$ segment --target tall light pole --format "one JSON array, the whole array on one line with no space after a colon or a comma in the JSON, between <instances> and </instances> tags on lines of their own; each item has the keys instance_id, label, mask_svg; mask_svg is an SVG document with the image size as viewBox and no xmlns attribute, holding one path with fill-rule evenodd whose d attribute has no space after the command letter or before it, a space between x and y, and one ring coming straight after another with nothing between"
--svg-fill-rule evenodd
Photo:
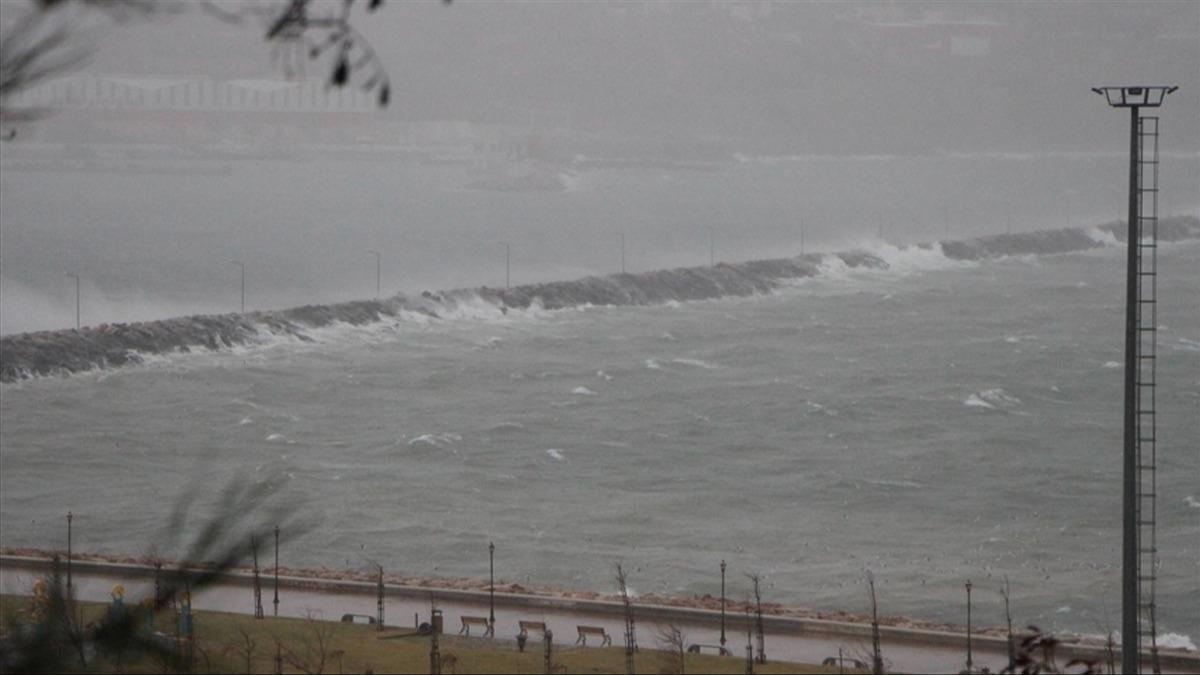
<instances>
[{"instance_id":1,"label":"tall light pole","mask_svg":"<svg viewBox=\"0 0 1200 675\"><path fill-rule=\"evenodd\" d=\"M494 625L495 621L494 604L494 553L495 549L494 542L489 542L488 552L489 550L489 630L494 637Z\"/></svg>"},{"instance_id":2,"label":"tall light pole","mask_svg":"<svg viewBox=\"0 0 1200 675\"><path fill-rule=\"evenodd\" d=\"M80 312L80 279L79 275L71 273L67 273L67 277L71 277L75 280L76 290L76 330L81 329Z\"/></svg>"},{"instance_id":3,"label":"tall light pole","mask_svg":"<svg viewBox=\"0 0 1200 675\"><path fill-rule=\"evenodd\" d=\"M245 313L245 263L235 260L230 263L239 266L240 270L240 288L241 292L240 296L241 300L240 307L240 313Z\"/></svg>"},{"instance_id":4,"label":"tall light pole","mask_svg":"<svg viewBox=\"0 0 1200 675\"><path fill-rule=\"evenodd\" d=\"M726 562L722 559L720 563L721 581L721 607L720 644L723 648L726 643L725 621L726 609L726 595L725 591L726 577Z\"/></svg>"},{"instance_id":5,"label":"tall light pole","mask_svg":"<svg viewBox=\"0 0 1200 675\"><path fill-rule=\"evenodd\" d=\"M805 227L804 222L801 218L800 223L800 254L802 257L805 253Z\"/></svg>"},{"instance_id":6,"label":"tall light pole","mask_svg":"<svg viewBox=\"0 0 1200 675\"><path fill-rule=\"evenodd\" d=\"M511 252L511 244L507 242L498 242L506 248L506 280L505 287L506 289L510 288L510 280L511 282L510 274Z\"/></svg>"},{"instance_id":7,"label":"tall light pole","mask_svg":"<svg viewBox=\"0 0 1200 675\"><path fill-rule=\"evenodd\" d=\"M708 229L709 239L709 266L715 266L715 232L713 227L709 225Z\"/></svg>"},{"instance_id":8,"label":"tall light pole","mask_svg":"<svg viewBox=\"0 0 1200 675\"><path fill-rule=\"evenodd\" d=\"M965 585L967 596L967 652L966 673L973 673L972 642L971 603L971 595L972 585L969 579Z\"/></svg>"},{"instance_id":9,"label":"tall light pole","mask_svg":"<svg viewBox=\"0 0 1200 675\"><path fill-rule=\"evenodd\" d=\"M376 260L376 298L379 297L381 289L381 259L382 255L380 252L373 250L368 250L367 252L375 256Z\"/></svg>"},{"instance_id":10,"label":"tall light pole","mask_svg":"<svg viewBox=\"0 0 1200 675\"><path fill-rule=\"evenodd\" d=\"M1136 675L1140 670L1140 639L1139 612L1141 608L1139 569L1140 544L1139 519L1142 508L1139 499L1138 378L1140 247L1142 238L1139 207L1141 168L1138 137L1141 132L1140 107L1160 107L1164 98L1178 88L1173 86L1150 86L1146 87L1099 87L1091 90L1104 96L1111 107L1130 108L1130 146L1127 233L1127 279L1126 292L1123 465L1122 637L1122 672ZM1152 546L1149 551L1151 568L1145 573L1152 576L1155 553ZM1153 596L1149 600L1149 610L1153 612ZM1157 165L1151 176L1157 177Z\"/></svg>"}]
</instances>

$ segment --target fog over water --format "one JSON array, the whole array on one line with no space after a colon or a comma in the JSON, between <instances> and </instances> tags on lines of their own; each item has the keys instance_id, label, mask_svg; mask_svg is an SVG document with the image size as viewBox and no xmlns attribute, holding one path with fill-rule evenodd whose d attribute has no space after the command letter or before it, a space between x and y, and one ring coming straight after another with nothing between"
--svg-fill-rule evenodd
<instances>
[{"instance_id":1,"label":"fog over water","mask_svg":"<svg viewBox=\"0 0 1200 675\"><path fill-rule=\"evenodd\" d=\"M70 507L89 514L89 549L137 553L154 514L199 473L215 487L233 475L277 476L324 518L293 562L337 567L362 546L407 571L485 576L487 540L505 541L508 576L606 591L612 561L629 560L647 590L711 594L712 568L722 557L766 574L780 602L862 610L862 569L875 568L894 612L951 621L962 581L1011 578L1031 621L1090 634L1114 628L1119 605L1119 469L1123 260L1115 239L1097 251L973 262L897 245L1109 223L1125 218L1129 118L1089 90L1098 85L1179 84L1161 109L1161 214L1200 215L1200 6L1193 2L1063 3L504 3L390 2L355 19L391 78L391 105L379 109L356 78L348 94L327 91L328 62L307 63L267 44L257 18L235 25L182 2L122 23L81 11L62 16L93 51L86 64L13 99L45 112L0 145L0 335L74 328L77 273L84 326L239 310L240 262L245 263L247 311L374 298L379 251L381 295L505 285L507 243L512 285L630 272L863 249L889 262L886 271L823 266L821 275L763 295L660 306L501 311L488 303L453 316L313 331L314 343L274 339L213 354L167 354L131 369L0 385L0 545L56 546L42 525ZM1200 488L1198 244L1179 241L1165 248L1162 285L1163 631L1200 639ZM11 27L23 5L3 2L0 24ZM89 491L98 482L134 489ZM254 3L219 2L229 12Z\"/></svg>"}]
</instances>

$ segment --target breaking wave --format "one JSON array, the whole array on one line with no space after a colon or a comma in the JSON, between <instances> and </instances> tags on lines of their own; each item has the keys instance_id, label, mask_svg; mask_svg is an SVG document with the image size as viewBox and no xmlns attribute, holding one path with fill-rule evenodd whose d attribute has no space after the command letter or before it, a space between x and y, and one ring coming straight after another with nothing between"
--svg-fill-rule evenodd
<instances>
[{"instance_id":1,"label":"breaking wave","mask_svg":"<svg viewBox=\"0 0 1200 675\"><path fill-rule=\"evenodd\" d=\"M498 319L515 310L535 315L545 310L604 305L661 305L722 297L766 294L803 278L843 276L847 271L905 271L942 268L968 262L1014 255L1058 254L1117 245L1125 235L1120 222L1096 227L1052 230L892 247L876 251L858 250L738 263L590 277L574 280L524 285L506 289L485 287L395 296L385 299L237 314L201 315L126 324L107 324L76 330L46 331L0 336L0 382L137 364L161 355L254 347L282 339L312 343L320 329L340 330L404 323L419 324L452 319ZM1159 239L1173 241L1200 238L1200 218L1185 216L1160 220ZM646 361L649 369L661 367L656 361Z\"/></svg>"}]
</instances>

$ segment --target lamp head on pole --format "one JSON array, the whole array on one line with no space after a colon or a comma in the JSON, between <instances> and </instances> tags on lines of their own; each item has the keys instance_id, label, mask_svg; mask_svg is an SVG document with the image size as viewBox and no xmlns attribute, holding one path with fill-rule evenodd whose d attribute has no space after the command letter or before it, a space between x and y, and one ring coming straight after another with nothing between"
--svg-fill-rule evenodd
<instances>
[{"instance_id":1,"label":"lamp head on pole","mask_svg":"<svg viewBox=\"0 0 1200 675\"><path fill-rule=\"evenodd\" d=\"M1111 107L1156 107L1161 106L1166 95L1170 94L1177 90L1178 86L1169 86L1158 85L1154 86L1098 87L1092 89L1096 94L1104 96Z\"/></svg>"}]
</instances>

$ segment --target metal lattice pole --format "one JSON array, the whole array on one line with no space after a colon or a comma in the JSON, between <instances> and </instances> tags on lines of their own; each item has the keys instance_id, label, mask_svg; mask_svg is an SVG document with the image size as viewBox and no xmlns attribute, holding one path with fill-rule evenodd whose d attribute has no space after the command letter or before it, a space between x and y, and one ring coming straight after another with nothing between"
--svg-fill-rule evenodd
<instances>
[{"instance_id":1,"label":"metal lattice pole","mask_svg":"<svg viewBox=\"0 0 1200 675\"><path fill-rule=\"evenodd\" d=\"M1175 86L1149 86L1145 87L1100 87L1092 90L1105 97L1110 106L1130 109L1130 152L1128 180L1127 261L1124 394L1122 552L1122 672L1134 675L1140 672L1140 646L1142 632L1139 616L1144 606L1149 612L1149 623L1153 625L1154 598L1142 599L1140 586L1142 581L1140 529L1144 523L1142 502L1139 426L1139 358L1140 331L1147 328L1140 325L1140 264L1142 239L1140 206L1143 191L1139 140L1141 132L1140 108L1161 106L1165 96L1177 90ZM1153 528L1153 491L1147 495L1150 499L1149 528ZM1154 552L1151 546L1150 554L1151 568L1148 572L1152 583Z\"/></svg>"}]
</instances>

